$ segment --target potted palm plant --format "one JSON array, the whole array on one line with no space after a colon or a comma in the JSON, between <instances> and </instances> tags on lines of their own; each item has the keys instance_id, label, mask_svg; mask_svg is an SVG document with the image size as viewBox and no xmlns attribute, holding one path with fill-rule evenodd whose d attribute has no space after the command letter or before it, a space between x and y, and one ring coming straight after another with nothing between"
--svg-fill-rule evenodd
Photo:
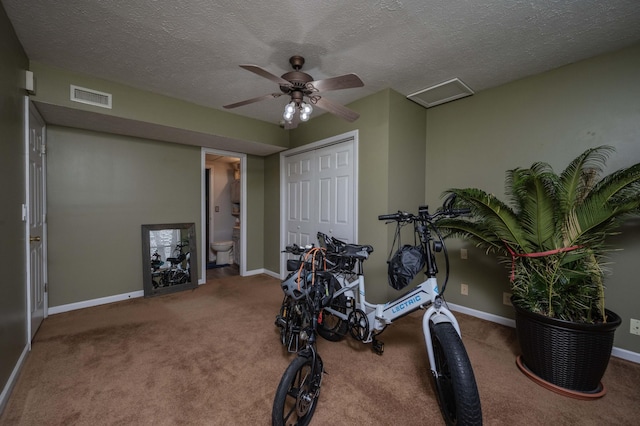
<instances>
[{"instance_id":1,"label":"potted palm plant","mask_svg":"<svg viewBox=\"0 0 640 426\"><path fill-rule=\"evenodd\" d=\"M450 235L470 240L477 245L497 254L506 263L511 282L513 304L516 314L516 331L522 353L517 362L522 371L540 384L558 392L584 399L602 396L605 391L600 381L608 363L613 343L614 332L621 322L619 316L605 308L604 287L604 270L607 252L613 249L607 245L607 237L614 234L625 219L640 214L640 163L602 176L606 160L614 148L606 146L588 149L572 161L561 174L557 175L547 163L536 162L529 168L516 168L506 173L506 203L480 189L449 189L444 194L455 194L458 206L470 208L469 217L444 220L438 225Z\"/></svg>"}]
</instances>

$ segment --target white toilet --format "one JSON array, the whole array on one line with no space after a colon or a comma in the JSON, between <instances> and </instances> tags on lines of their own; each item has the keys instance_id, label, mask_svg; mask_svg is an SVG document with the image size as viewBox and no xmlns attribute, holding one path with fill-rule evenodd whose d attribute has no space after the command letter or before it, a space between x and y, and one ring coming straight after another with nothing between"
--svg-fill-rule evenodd
<instances>
[{"instance_id":1,"label":"white toilet","mask_svg":"<svg viewBox=\"0 0 640 426\"><path fill-rule=\"evenodd\" d=\"M214 252L215 256L216 264L219 265L231 264L233 260L232 261L231 255L233 248L233 241L218 241L210 244L210 249Z\"/></svg>"}]
</instances>

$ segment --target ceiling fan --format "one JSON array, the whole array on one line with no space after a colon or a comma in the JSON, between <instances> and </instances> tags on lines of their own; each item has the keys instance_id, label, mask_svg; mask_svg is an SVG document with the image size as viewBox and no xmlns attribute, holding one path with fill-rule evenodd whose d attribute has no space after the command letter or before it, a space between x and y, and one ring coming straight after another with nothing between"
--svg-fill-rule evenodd
<instances>
[{"instance_id":1,"label":"ceiling fan","mask_svg":"<svg viewBox=\"0 0 640 426\"><path fill-rule=\"evenodd\" d=\"M294 70L286 73L279 77L256 65L240 65L240 67L272 81L279 85L281 93L272 93L235 103L222 106L226 109L234 108L271 98L277 98L283 95L290 96L290 101L285 107L283 116L285 128L289 129L297 127L299 121L307 121L313 109L313 105L351 122L358 120L358 113L344 106L328 100L319 94L323 92L365 86L362 81L356 74L349 74L315 81L312 76L301 71L305 61L302 56L294 55L288 60Z\"/></svg>"}]
</instances>

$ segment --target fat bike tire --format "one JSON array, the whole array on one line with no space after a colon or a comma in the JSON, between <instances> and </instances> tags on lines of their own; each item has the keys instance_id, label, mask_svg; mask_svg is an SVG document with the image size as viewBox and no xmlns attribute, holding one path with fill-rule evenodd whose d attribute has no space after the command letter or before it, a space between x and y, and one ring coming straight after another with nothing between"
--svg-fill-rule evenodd
<instances>
[{"instance_id":1,"label":"fat bike tire","mask_svg":"<svg viewBox=\"0 0 640 426\"><path fill-rule=\"evenodd\" d=\"M434 383L441 412L447 425L482 425L482 418L481 405L476 383L471 364L466 351L460 337L451 323L436 323L430 322L431 336L436 366L432 366Z\"/></svg>"},{"instance_id":2,"label":"fat bike tire","mask_svg":"<svg viewBox=\"0 0 640 426\"><path fill-rule=\"evenodd\" d=\"M322 314L322 319L316 328L319 335L328 341L336 342L342 340L348 330L348 322L324 310ZM344 293L332 298L330 305L333 310L346 314L347 310L347 299ZM337 280L333 280L334 290L336 292L342 288Z\"/></svg>"},{"instance_id":3,"label":"fat bike tire","mask_svg":"<svg viewBox=\"0 0 640 426\"><path fill-rule=\"evenodd\" d=\"M322 361L317 356L318 365L314 376L313 360L310 355L298 355L290 364L283 375L276 391L272 412L272 426L279 426L292 425L305 426L309 424L315 411L319 395L322 372Z\"/></svg>"}]
</instances>

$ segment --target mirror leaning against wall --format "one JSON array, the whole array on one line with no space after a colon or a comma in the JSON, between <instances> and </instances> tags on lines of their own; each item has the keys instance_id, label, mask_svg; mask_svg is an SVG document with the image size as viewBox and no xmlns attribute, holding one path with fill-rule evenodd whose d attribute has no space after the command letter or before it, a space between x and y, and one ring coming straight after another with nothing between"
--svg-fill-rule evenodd
<instances>
[{"instance_id":1,"label":"mirror leaning against wall","mask_svg":"<svg viewBox=\"0 0 640 426\"><path fill-rule=\"evenodd\" d=\"M148 297L196 288L198 284L197 267L197 251L195 223L174 223L170 224L150 224L142 225L142 240L143 278L144 296Z\"/></svg>"}]
</instances>

